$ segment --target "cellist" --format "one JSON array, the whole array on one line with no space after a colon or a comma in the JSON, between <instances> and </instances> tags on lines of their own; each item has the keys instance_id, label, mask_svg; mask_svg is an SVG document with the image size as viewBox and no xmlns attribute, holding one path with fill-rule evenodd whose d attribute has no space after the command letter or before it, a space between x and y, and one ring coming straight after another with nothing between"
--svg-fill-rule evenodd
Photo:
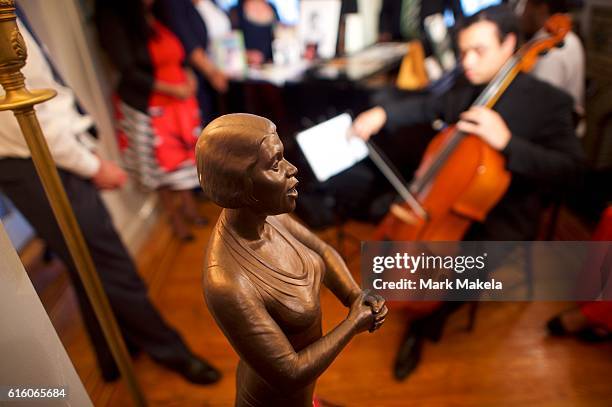
<instances>
[{"instance_id":1,"label":"cellist","mask_svg":"<svg viewBox=\"0 0 612 407\"><path fill-rule=\"evenodd\" d=\"M364 112L355 119L352 132L366 141L375 135L385 126L390 128L439 120L449 124L457 123L459 130L478 136L505 157L507 170L511 173L511 183L505 194L482 223L474 223L463 238L467 240L532 240L536 237L538 221L544 202L543 192L555 186L562 187L578 177L582 164L582 151L574 132L572 117L573 102L571 96L560 90L527 74L520 73L509 86L493 108L470 107L476 98L502 67L514 55L519 37L517 18L509 7L501 5L487 8L457 24L457 38L463 75L447 93L437 97L407 97L378 106ZM431 314L413 321L404 338L397 357L394 371L396 378L403 379L418 365L423 338L438 335L449 310L454 308L450 302Z\"/></svg>"}]
</instances>

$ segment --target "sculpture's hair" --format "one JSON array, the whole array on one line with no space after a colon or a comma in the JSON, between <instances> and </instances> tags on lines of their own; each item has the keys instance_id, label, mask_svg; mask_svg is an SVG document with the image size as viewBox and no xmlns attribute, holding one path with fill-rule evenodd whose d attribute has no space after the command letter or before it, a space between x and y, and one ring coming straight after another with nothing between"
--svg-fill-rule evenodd
<instances>
[{"instance_id":1,"label":"sculpture's hair","mask_svg":"<svg viewBox=\"0 0 612 407\"><path fill-rule=\"evenodd\" d=\"M266 137L276 132L276 125L266 118L249 114L238 113L221 116L209 123L202 132L197 142L196 149L197 170L200 184L205 193L210 199L221 207L234 209L247 206L255 202L251 177L251 172L257 161L261 144Z\"/></svg>"}]
</instances>

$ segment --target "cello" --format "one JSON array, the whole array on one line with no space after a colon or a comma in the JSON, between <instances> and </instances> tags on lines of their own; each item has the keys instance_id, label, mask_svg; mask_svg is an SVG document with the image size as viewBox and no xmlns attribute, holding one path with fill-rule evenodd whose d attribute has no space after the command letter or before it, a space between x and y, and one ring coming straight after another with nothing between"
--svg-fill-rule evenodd
<instances>
[{"instance_id":1,"label":"cello","mask_svg":"<svg viewBox=\"0 0 612 407\"><path fill-rule=\"evenodd\" d=\"M433 138L428 147L411 183L407 186L372 143L368 143L370 157L395 188L403 200L403 204L394 204L375 232L373 240L412 241L456 241L461 240L473 222L482 222L490 211L504 195L511 181L511 174L506 170L504 156L477 136L464 133L454 125L446 128ZM571 18L562 14L555 14L545 23L546 37L531 40L522 46L504 65L472 105L492 108L519 72L528 72L536 63L538 56L559 45L571 27Z\"/></svg>"}]
</instances>

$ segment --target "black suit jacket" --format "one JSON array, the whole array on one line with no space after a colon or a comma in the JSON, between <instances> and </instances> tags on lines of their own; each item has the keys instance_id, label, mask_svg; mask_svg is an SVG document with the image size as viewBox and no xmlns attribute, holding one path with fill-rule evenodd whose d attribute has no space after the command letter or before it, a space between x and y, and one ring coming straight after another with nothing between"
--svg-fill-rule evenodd
<instances>
[{"instance_id":1,"label":"black suit jacket","mask_svg":"<svg viewBox=\"0 0 612 407\"><path fill-rule=\"evenodd\" d=\"M483 224L475 224L466 238L481 240L531 240L536 237L538 222L545 198L551 189L562 190L575 182L582 171L583 155L581 145L575 135L572 118L573 102L568 94L527 74L519 74L499 100L494 108L505 121L512 134L510 142L502 152L507 160L506 165L512 176L511 185L502 199L490 213ZM483 88L471 85L462 77L448 93L437 97L411 97L382 104L388 116L388 126L410 125L440 119L450 124L456 123L461 113L468 109Z\"/></svg>"}]
</instances>

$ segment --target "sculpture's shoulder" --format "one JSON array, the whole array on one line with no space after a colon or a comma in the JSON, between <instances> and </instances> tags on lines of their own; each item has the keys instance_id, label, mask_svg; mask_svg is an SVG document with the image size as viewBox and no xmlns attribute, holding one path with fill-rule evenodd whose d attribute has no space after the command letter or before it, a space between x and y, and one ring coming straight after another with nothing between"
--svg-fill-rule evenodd
<instances>
[{"instance_id":1,"label":"sculpture's shoulder","mask_svg":"<svg viewBox=\"0 0 612 407\"><path fill-rule=\"evenodd\" d=\"M241 292L252 289L251 285L243 275L240 265L229 249L223 238L223 229L217 224L213 230L206 249L202 279L203 286L206 297L218 295L226 296L232 293Z\"/></svg>"},{"instance_id":2,"label":"sculpture's shoulder","mask_svg":"<svg viewBox=\"0 0 612 407\"><path fill-rule=\"evenodd\" d=\"M234 261L228 248L226 243L224 242L223 233L225 233L218 222L214 227L209 238L205 252L204 265L204 271L212 267L225 265Z\"/></svg>"}]
</instances>

